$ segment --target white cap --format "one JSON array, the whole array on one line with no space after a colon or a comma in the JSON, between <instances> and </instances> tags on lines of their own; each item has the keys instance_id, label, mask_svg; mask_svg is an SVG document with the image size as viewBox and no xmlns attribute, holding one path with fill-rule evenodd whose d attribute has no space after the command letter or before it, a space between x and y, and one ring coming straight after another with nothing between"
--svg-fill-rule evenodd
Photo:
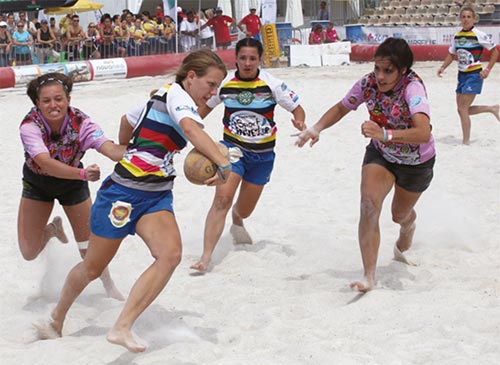
<instances>
[{"instance_id":1,"label":"white cap","mask_svg":"<svg viewBox=\"0 0 500 365\"><path fill-rule=\"evenodd\" d=\"M0 21L0 27L7 27L7 23L4 21Z\"/></svg>"}]
</instances>

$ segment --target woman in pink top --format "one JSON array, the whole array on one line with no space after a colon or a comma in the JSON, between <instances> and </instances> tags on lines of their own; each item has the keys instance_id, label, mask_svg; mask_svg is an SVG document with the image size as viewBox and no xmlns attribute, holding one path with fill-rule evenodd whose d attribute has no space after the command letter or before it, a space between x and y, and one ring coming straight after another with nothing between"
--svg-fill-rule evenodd
<instances>
[{"instance_id":1,"label":"woman in pink top","mask_svg":"<svg viewBox=\"0 0 500 365\"><path fill-rule=\"evenodd\" d=\"M344 98L328 110L315 125L298 135L297 146L302 147L309 140L311 146L318 142L321 131L332 126L338 122L348 113L364 103L369 111L369 119L361 123L361 134L371 140L367 146L362 168L360 214L358 237L364 269L364 280L351 282L351 288L366 292L374 288L376 264L380 242L380 233L379 220L383 203L394 186L394 192L391 205L392 213L392 220L400 226L399 235L393 250L395 260L411 265L403 253L411 247L415 229L416 213L414 208L421 195L428 187L432 179L435 156L434 141L431 132L429 105L424 84L420 77L411 69L413 62L413 53L404 39L388 38L377 49L374 56L375 63L373 72L366 75L356 82Z\"/></svg>"},{"instance_id":2,"label":"woman in pink top","mask_svg":"<svg viewBox=\"0 0 500 365\"><path fill-rule=\"evenodd\" d=\"M50 73L40 76L29 83L27 93L35 106L30 110L21 123L20 133L25 153L25 162L23 168L23 189L18 215L18 238L21 254L27 260L34 260L45 247L49 240L54 237L63 243L67 243L68 239L64 231L61 218L57 216L48 224L54 205L54 200L58 200L71 224L76 241L82 258L86 254L90 232L89 228L91 203L88 181L97 181L100 176L99 166L93 163L84 169L81 160L87 149L94 149L115 161L121 160L126 146L116 145L104 135L102 129L80 110L70 106L71 79L63 74ZM111 278L108 269L101 276L107 295L120 300L124 299Z\"/></svg>"},{"instance_id":3,"label":"woman in pink top","mask_svg":"<svg viewBox=\"0 0 500 365\"><path fill-rule=\"evenodd\" d=\"M311 45L318 44L322 44L324 39L323 30L323 28L321 24L318 24L314 25L311 32L309 36L309 44Z\"/></svg>"},{"instance_id":4,"label":"woman in pink top","mask_svg":"<svg viewBox=\"0 0 500 365\"><path fill-rule=\"evenodd\" d=\"M326 27L323 33L324 33L324 43L331 43L335 42L340 41L340 39L336 31L333 27L333 23L331 22L329 22L326 26Z\"/></svg>"}]
</instances>

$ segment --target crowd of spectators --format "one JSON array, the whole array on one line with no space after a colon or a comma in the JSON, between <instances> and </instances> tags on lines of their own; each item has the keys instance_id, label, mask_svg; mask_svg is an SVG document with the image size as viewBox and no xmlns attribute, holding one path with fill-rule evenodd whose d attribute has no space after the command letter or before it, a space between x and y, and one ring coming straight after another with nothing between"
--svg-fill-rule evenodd
<instances>
[{"instance_id":1,"label":"crowd of spectators","mask_svg":"<svg viewBox=\"0 0 500 365\"><path fill-rule=\"evenodd\" d=\"M231 44L230 29L238 24L230 17L222 14L222 9L218 8L197 12L178 8L177 20L163 14L163 5L158 5L153 16L147 9L136 15L125 9L118 15L103 14L98 22L91 22L87 25L80 25L80 18L77 14L69 13L57 22L55 17L48 17L44 14L33 13L28 20L28 14L23 11L16 13L0 14L0 67L38 63L44 63L157 54L191 51L203 47L223 49ZM246 24L246 30L252 27ZM255 16L255 9L250 11ZM252 36L248 31L246 36Z\"/></svg>"}]
</instances>

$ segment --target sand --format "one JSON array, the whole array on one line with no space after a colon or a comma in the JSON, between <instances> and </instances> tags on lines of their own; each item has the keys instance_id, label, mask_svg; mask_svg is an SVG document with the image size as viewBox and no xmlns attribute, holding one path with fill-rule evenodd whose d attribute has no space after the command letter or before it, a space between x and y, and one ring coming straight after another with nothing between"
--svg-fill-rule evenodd
<instances>
[{"instance_id":1,"label":"sand","mask_svg":"<svg viewBox=\"0 0 500 365\"><path fill-rule=\"evenodd\" d=\"M0 114L3 127L3 177L1 181L0 268L1 281L0 348L2 364L338 364L491 364L499 362L500 304L499 255L500 217L500 123L491 115L473 116L471 146L461 146L461 131L455 103L456 64L450 66L441 80L434 76L440 62L417 63L414 68L424 79L429 94L437 156L434 180L417 205L417 228L413 246L407 256L419 266L408 266L392 260L392 250L399 228L390 221L390 200L386 200L380 222L382 238L378 262L376 290L362 296L350 290L349 283L363 275L357 236L359 201L360 166L367 140L360 134L360 124L368 117L364 106L349 114L341 123L321 134L320 142L312 148L297 149L289 114L280 108L276 113L279 125L276 168L254 214L245 223L255 243L251 246L235 247L229 234L230 219L214 255L214 268L205 275L194 275L189 266L201 255L203 224L213 196L213 188L193 185L183 177L182 165L187 149L175 159L179 176L174 189L176 214L183 238L183 259L165 290L138 320L133 330L150 345L143 354L133 354L106 341L105 336L123 306L122 302L106 298L100 282L91 283L69 312L61 339L36 342L32 323L49 316L68 271L80 259L66 216L62 219L71 242L65 246L53 239L38 259L26 263L18 250L16 224L21 185L23 154L17 127L31 105L24 88L0 90ZM117 138L120 114L145 101L150 90L165 83L169 77L145 78L76 84L71 101L101 124L109 137ZM371 70L372 64L354 64L339 67L270 69L271 73L287 81L301 97L310 126L330 107L342 97L357 79ZM128 237L109 267L117 285L125 294L152 259L146 247L138 237ZM500 80L500 69L494 68L476 104L494 104L499 102L497 91ZM221 138L221 105L206 120L208 132L216 139ZM98 163L105 177L113 168L113 163L91 150L84 158L85 164ZM91 183L93 197L100 183ZM57 204L53 214L62 215L62 209Z\"/></svg>"}]
</instances>

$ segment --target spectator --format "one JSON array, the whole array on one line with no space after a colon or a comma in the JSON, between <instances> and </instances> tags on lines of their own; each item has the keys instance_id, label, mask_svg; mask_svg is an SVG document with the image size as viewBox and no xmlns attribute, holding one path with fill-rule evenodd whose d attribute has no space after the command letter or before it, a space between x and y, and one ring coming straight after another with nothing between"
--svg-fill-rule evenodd
<instances>
[{"instance_id":1,"label":"spectator","mask_svg":"<svg viewBox=\"0 0 500 365\"><path fill-rule=\"evenodd\" d=\"M165 39L166 37L167 45L167 52L169 53L174 52L175 48L175 37L177 33L175 24L173 20L170 16L169 17L168 15L164 17L164 26L162 35Z\"/></svg>"},{"instance_id":2,"label":"spectator","mask_svg":"<svg viewBox=\"0 0 500 365\"><path fill-rule=\"evenodd\" d=\"M309 43L310 45L321 44L324 42L324 36L323 29L322 25L318 23L314 25L311 32L309 36Z\"/></svg>"},{"instance_id":3,"label":"spectator","mask_svg":"<svg viewBox=\"0 0 500 365\"><path fill-rule=\"evenodd\" d=\"M323 38L323 42L326 43L331 43L335 42L340 41L340 39L336 31L333 27L333 23L331 22L329 22L326 26L326 28L323 33L324 33Z\"/></svg>"},{"instance_id":4,"label":"spectator","mask_svg":"<svg viewBox=\"0 0 500 365\"><path fill-rule=\"evenodd\" d=\"M52 32L56 38L57 42L61 40L61 32L60 28L56 25L56 21L54 17L50 17L49 22L49 27Z\"/></svg>"},{"instance_id":5,"label":"spectator","mask_svg":"<svg viewBox=\"0 0 500 365\"><path fill-rule=\"evenodd\" d=\"M182 21L180 27L180 31L181 37L180 41L183 52L190 52L196 48L196 39L198 32L198 27L194 19L194 12L190 9L186 14L187 18Z\"/></svg>"},{"instance_id":6,"label":"spectator","mask_svg":"<svg viewBox=\"0 0 500 365\"><path fill-rule=\"evenodd\" d=\"M20 19L17 23L17 29L12 36L13 43L15 47L15 58L16 66L32 64L31 52L31 48L30 48L33 44L33 39L29 32L24 29L25 25Z\"/></svg>"},{"instance_id":7,"label":"spectator","mask_svg":"<svg viewBox=\"0 0 500 365\"><path fill-rule=\"evenodd\" d=\"M250 8L250 13L245 16L238 24L238 28L247 36L245 37L251 37L256 39L260 41L260 29L262 25L261 21L258 15L256 15L256 8ZM245 28L242 27L245 26Z\"/></svg>"},{"instance_id":8,"label":"spectator","mask_svg":"<svg viewBox=\"0 0 500 365\"><path fill-rule=\"evenodd\" d=\"M141 18L137 17L134 24L130 29L130 34L132 38L130 42L131 44L129 52L131 56L141 56L143 53L143 45L146 40L147 33L145 31L142 27Z\"/></svg>"},{"instance_id":9,"label":"spectator","mask_svg":"<svg viewBox=\"0 0 500 365\"><path fill-rule=\"evenodd\" d=\"M158 4L156 7L156 10L155 15L157 19L161 19L162 23L164 19L165 18L163 6L162 4Z\"/></svg>"},{"instance_id":10,"label":"spectator","mask_svg":"<svg viewBox=\"0 0 500 365\"><path fill-rule=\"evenodd\" d=\"M321 1L320 4L320 8L317 15L317 20L329 20L330 18L329 13L327 9L327 5L326 1Z\"/></svg>"},{"instance_id":11,"label":"spectator","mask_svg":"<svg viewBox=\"0 0 500 365\"><path fill-rule=\"evenodd\" d=\"M213 27L207 27L200 31L200 45L207 48L212 49L214 44L214 34L212 28ZM204 12L202 11L199 12L198 20L198 24L200 27L204 25L210 18L213 18L213 10L209 8L206 12L208 16L208 19Z\"/></svg>"},{"instance_id":12,"label":"spectator","mask_svg":"<svg viewBox=\"0 0 500 365\"><path fill-rule=\"evenodd\" d=\"M101 25L99 29L101 40L100 48L99 50L102 58L110 58L114 57L114 30L112 24L112 19L109 13L105 13L101 18Z\"/></svg>"},{"instance_id":13,"label":"spectator","mask_svg":"<svg viewBox=\"0 0 500 365\"><path fill-rule=\"evenodd\" d=\"M0 21L0 67L5 67L9 65L9 57L8 57L12 44L12 40L10 34L7 30L7 23L4 21Z\"/></svg>"},{"instance_id":14,"label":"spectator","mask_svg":"<svg viewBox=\"0 0 500 365\"><path fill-rule=\"evenodd\" d=\"M71 17L72 23L67 26L65 36L66 42L66 47L68 60L79 60L79 53L80 41L85 40L85 33L83 29L79 23L79 17L76 13Z\"/></svg>"},{"instance_id":15,"label":"spectator","mask_svg":"<svg viewBox=\"0 0 500 365\"><path fill-rule=\"evenodd\" d=\"M40 64L46 63L52 56L54 62L59 62L59 53L54 50L54 42L57 40L51 29L49 28L47 20L43 19L40 23L40 27L37 31L36 35L37 39L35 52L37 57Z\"/></svg>"},{"instance_id":16,"label":"spectator","mask_svg":"<svg viewBox=\"0 0 500 365\"><path fill-rule=\"evenodd\" d=\"M213 26L216 44L217 49L227 49L231 44L231 38L229 28L234 22L232 18L223 14L223 8L217 7L215 11L215 16L206 23L200 28L202 30L209 26Z\"/></svg>"},{"instance_id":17,"label":"spectator","mask_svg":"<svg viewBox=\"0 0 500 365\"><path fill-rule=\"evenodd\" d=\"M100 53L98 47L100 40L100 34L97 29L96 23L90 22L88 25L87 31L85 35L85 39L82 46L82 55L84 60L93 59L100 59Z\"/></svg>"}]
</instances>

